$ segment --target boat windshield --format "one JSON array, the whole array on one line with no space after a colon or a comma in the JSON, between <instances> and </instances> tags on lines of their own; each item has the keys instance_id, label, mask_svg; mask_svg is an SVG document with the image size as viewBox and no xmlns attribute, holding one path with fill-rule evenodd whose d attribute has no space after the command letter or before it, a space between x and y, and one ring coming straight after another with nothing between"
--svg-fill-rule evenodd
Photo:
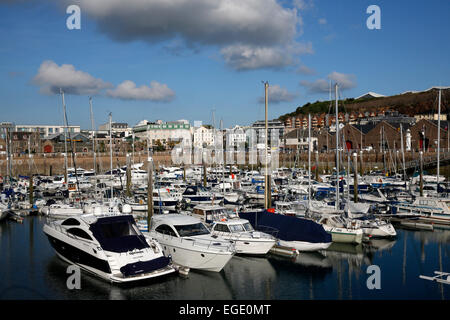
<instances>
[{"instance_id":1,"label":"boat windshield","mask_svg":"<svg viewBox=\"0 0 450 320\"><path fill-rule=\"evenodd\" d=\"M254 230L252 226L249 222L244 223L243 225L245 229L245 230L249 232L254 231Z\"/></svg>"},{"instance_id":2,"label":"boat windshield","mask_svg":"<svg viewBox=\"0 0 450 320\"><path fill-rule=\"evenodd\" d=\"M245 230L243 226L244 225L238 224L234 224L236 225L229 225L229 227L232 233L243 232L245 232Z\"/></svg>"},{"instance_id":3,"label":"boat windshield","mask_svg":"<svg viewBox=\"0 0 450 320\"><path fill-rule=\"evenodd\" d=\"M104 239L118 238L126 236L136 236L139 234L138 233L133 224L132 224L128 221L125 221L121 222L117 222L109 224L102 224L101 227L101 231Z\"/></svg>"},{"instance_id":4,"label":"boat windshield","mask_svg":"<svg viewBox=\"0 0 450 320\"><path fill-rule=\"evenodd\" d=\"M137 249L139 250L148 247L144 237L140 232L135 224L132 215L128 216L123 216L100 218L95 223L91 224L90 229L95 237L99 242L103 250L115 252L125 252Z\"/></svg>"},{"instance_id":5,"label":"boat windshield","mask_svg":"<svg viewBox=\"0 0 450 320\"><path fill-rule=\"evenodd\" d=\"M201 235L210 234L209 230L201 223L195 223L197 224L183 225L176 225L175 228L180 236L181 237L185 237Z\"/></svg>"}]
</instances>

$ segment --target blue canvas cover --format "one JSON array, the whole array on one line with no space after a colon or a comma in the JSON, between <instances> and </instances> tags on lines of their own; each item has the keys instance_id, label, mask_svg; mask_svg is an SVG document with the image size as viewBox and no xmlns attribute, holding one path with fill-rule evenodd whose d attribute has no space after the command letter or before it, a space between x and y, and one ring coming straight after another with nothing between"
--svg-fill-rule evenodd
<instances>
[{"instance_id":1,"label":"blue canvas cover","mask_svg":"<svg viewBox=\"0 0 450 320\"><path fill-rule=\"evenodd\" d=\"M132 227L135 223L133 218L130 214L125 216L116 216L99 218L96 222L90 225L90 229L95 237L99 242L104 250L115 252L125 252L135 250L135 249L140 250L149 247L143 235L135 233Z\"/></svg>"},{"instance_id":2,"label":"blue canvas cover","mask_svg":"<svg viewBox=\"0 0 450 320\"><path fill-rule=\"evenodd\" d=\"M273 228L278 230L276 237L281 240L288 241L303 241L313 243L328 243L332 242L331 235L327 233L321 225L313 221L301 218L279 214L271 213L267 211L262 211L258 212L246 212L239 213L239 217L243 219L247 219L255 230L265 231L265 227Z\"/></svg>"}]
</instances>

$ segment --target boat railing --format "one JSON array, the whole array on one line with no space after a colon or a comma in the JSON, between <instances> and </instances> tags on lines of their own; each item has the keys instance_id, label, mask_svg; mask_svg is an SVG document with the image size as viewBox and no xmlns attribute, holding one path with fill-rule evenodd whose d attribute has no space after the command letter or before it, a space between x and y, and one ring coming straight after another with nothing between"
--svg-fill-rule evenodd
<instances>
[{"instance_id":1,"label":"boat railing","mask_svg":"<svg viewBox=\"0 0 450 320\"><path fill-rule=\"evenodd\" d=\"M276 238L278 238L278 236L279 230L275 228L269 226L261 225L256 225L258 226L254 226L255 231L257 231L265 233L270 235Z\"/></svg>"}]
</instances>

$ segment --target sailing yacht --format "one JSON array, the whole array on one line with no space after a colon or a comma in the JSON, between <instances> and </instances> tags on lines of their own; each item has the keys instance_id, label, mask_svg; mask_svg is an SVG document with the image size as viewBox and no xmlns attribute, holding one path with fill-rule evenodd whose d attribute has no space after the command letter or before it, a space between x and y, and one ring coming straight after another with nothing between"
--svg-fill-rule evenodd
<instances>
[{"instance_id":1,"label":"sailing yacht","mask_svg":"<svg viewBox=\"0 0 450 320\"><path fill-rule=\"evenodd\" d=\"M342 217L342 216L336 214L332 215L323 214L316 216L313 220L322 225L326 232L332 235L332 242L353 243L358 244L362 242L363 236L363 231L360 226L355 220L351 221Z\"/></svg>"},{"instance_id":2,"label":"sailing yacht","mask_svg":"<svg viewBox=\"0 0 450 320\"><path fill-rule=\"evenodd\" d=\"M248 220L255 230L271 234L277 238L277 245L293 248L299 251L314 251L327 249L332 243L332 236L324 230L323 226L311 220L302 218L273 213L269 211L255 211L253 212L240 212L238 217Z\"/></svg>"}]
</instances>

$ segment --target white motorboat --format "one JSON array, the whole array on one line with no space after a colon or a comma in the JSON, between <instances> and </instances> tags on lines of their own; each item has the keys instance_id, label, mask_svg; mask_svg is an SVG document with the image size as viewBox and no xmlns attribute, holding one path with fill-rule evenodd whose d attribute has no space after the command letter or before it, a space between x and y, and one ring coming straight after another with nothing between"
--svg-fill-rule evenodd
<instances>
[{"instance_id":1,"label":"white motorboat","mask_svg":"<svg viewBox=\"0 0 450 320\"><path fill-rule=\"evenodd\" d=\"M208 271L220 272L233 256L235 252L235 246L231 242L211 234L209 230L200 219L192 216L181 214L164 214L160 215L153 215L150 231L144 234L153 239L155 239L162 245L165 256L171 255L174 263L180 266L201 270Z\"/></svg>"},{"instance_id":2,"label":"white motorboat","mask_svg":"<svg viewBox=\"0 0 450 320\"><path fill-rule=\"evenodd\" d=\"M44 226L43 230L57 254L61 259L71 264L75 264L84 270L110 282L122 283L153 278L171 273L175 271L169 258L164 256L161 247L158 242L144 237L137 227L131 215L102 214L100 211L93 214L87 214L56 221L47 222Z\"/></svg>"},{"instance_id":3,"label":"white motorboat","mask_svg":"<svg viewBox=\"0 0 450 320\"><path fill-rule=\"evenodd\" d=\"M364 235L365 235L371 238L387 238L394 237L398 234L395 229L391 223L380 218L372 217L373 218L362 219L358 219L360 223L360 226L363 231Z\"/></svg>"},{"instance_id":4,"label":"white motorboat","mask_svg":"<svg viewBox=\"0 0 450 320\"><path fill-rule=\"evenodd\" d=\"M229 240L235 244L236 253L254 255L264 255L276 244L276 238L268 234L254 230L248 220L237 218L224 218L219 221L215 221L211 229L211 233L224 239Z\"/></svg>"},{"instance_id":5,"label":"white motorboat","mask_svg":"<svg viewBox=\"0 0 450 320\"><path fill-rule=\"evenodd\" d=\"M211 192L199 185L200 186L188 186L184 192L183 193L183 198L190 202L192 205L201 204L219 202L223 199L223 195L216 193Z\"/></svg>"}]
</instances>

